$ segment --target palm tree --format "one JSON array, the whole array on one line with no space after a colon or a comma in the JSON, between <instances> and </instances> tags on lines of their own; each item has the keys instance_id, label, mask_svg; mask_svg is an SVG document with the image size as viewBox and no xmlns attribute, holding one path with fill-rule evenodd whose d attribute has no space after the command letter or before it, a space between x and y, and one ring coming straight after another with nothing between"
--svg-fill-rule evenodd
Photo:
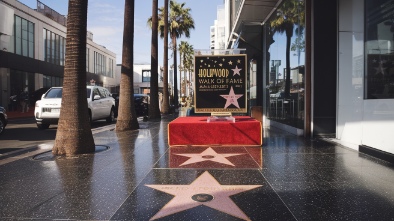
<instances>
[{"instance_id":1,"label":"palm tree","mask_svg":"<svg viewBox=\"0 0 394 221\"><path fill-rule=\"evenodd\" d=\"M133 70L133 56L134 24L134 0L125 0L124 27L123 38L122 61L121 73L120 90L120 97L119 102L118 115L116 125L116 131L122 131L138 129L139 125L134 105Z\"/></svg>"},{"instance_id":2,"label":"palm tree","mask_svg":"<svg viewBox=\"0 0 394 221\"><path fill-rule=\"evenodd\" d=\"M285 90L284 92L287 99L290 95L290 59L291 39L293 35L295 25L303 26L303 20L304 10L299 10L304 8L304 1L294 0L286 0L277 11L277 18L271 21L270 23L273 33L286 33L286 71Z\"/></svg>"},{"instance_id":3,"label":"palm tree","mask_svg":"<svg viewBox=\"0 0 394 221\"><path fill-rule=\"evenodd\" d=\"M185 41L181 41L180 45L179 43L180 62L181 62L180 66L181 68L179 69L184 71L184 81L182 85L183 85L183 91L185 92L185 96L189 96L187 94L187 84L188 86L187 77L187 71L191 70L190 69L190 66L192 66L192 62L190 61L193 57L194 51L193 46L189 44L189 43Z\"/></svg>"},{"instance_id":4,"label":"palm tree","mask_svg":"<svg viewBox=\"0 0 394 221\"><path fill-rule=\"evenodd\" d=\"M87 15L88 1L73 0L69 0L67 26L66 51L63 87L61 108L57 132L54 145L52 151L53 155L64 155L68 156L85 153L94 152L95 146L88 114L88 109L86 97L86 39Z\"/></svg>"},{"instance_id":5,"label":"palm tree","mask_svg":"<svg viewBox=\"0 0 394 221\"><path fill-rule=\"evenodd\" d=\"M151 48L151 68L150 89L150 93L149 114L149 118L152 119L156 119L161 118L159 106L158 83L158 0L153 0L152 3L152 25Z\"/></svg>"},{"instance_id":6,"label":"palm tree","mask_svg":"<svg viewBox=\"0 0 394 221\"><path fill-rule=\"evenodd\" d=\"M181 79L182 79L182 71L184 71L184 75L183 80L181 80L181 96L186 95L186 74L185 67L183 66L185 58L184 54L186 53L187 44L189 44L185 41L181 41L178 47L179 52L180 56L180 63L178 67L180 72Z\"/></svg>"},{"instance_id":7,"label":"palm tree","mask_svg":"<svg viewBox=\"0 0 394 221\"><path fill-rule=\"evenodd\" d=\"M168 80L168 8L169 0L164 0L164 4L163 13L164 17L162 18L160 22L164 19L164 28L163 32L164 42L164 51L163 66L164 64L163 71L163 96L162 113L167 115L170 111L169 99Z\"/></svg>"},{"instance_id":8,"label":"palm tree","mask_svg":"<svg viewBox=\"0 0 394 221\"><path fill-rule=\"evenodd\" d=\"M177 79L177 39L183 36L183 35L188 38L190 37L190 30L194 28L194 21L190 14L191 10L190 8L184 8L185 3L178 4L175 0L170 2L170 11L168 20L169 24L168 28L170 34L172 46L174 63L173 61L174 69L174 83L173 87L174 91L174 104L176 108L178 106L178 102ZM165 33L164 32L164 9L162 6L159 10L158 20L160 20L158 29L160 33L160 37L163 38ZM151 24L151 18L149 18L147 23Z\"/></svg>"},{"instance_id":9,"label":"palm tree","mask_svg":"<svg viewBox=\"0 0 394 221\"><path fill-rule=\"evenodd\" d=\"M192 74L194 71L194 62L193 64L194 58L194 50L192 46L190 46L190 47L187 54L184 66L185 66L185 68L189 73L189 84L188 82L189 91L188 89L189 93L188 96L191 96L191 88L190 90L192 79ZM193 99L192 100L193 102Z\"/></svg>"}]
</instances>

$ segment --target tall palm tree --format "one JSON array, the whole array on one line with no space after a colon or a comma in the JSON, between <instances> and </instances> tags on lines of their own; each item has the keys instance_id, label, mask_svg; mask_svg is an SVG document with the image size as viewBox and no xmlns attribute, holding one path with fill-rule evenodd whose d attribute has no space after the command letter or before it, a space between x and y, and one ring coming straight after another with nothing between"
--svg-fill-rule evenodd
<instances>
[{"instance_id":1,"label":"tall palm tree","mask_svg":"<svg viewBox=\"0 0 394 221\"><path fill-rule=\"evenodd\" d=\"M116 125L116 131L122 131L138 129L139 125L134 105L134 101L133 74L133 51L134 29L134 0L125 0L124 27L123 38L122 61L121 73L120 90L119 106L118 111L118 115Z\"/></svg>"},{"instance_id":2,"label":"tall palm tree","mask_svg":"<svg viewBox=\"0 0 394 221\"><path fill-rule=\"evenodd\" d=\"M170 30L170 34L173 48L174 60L174 98L175 106L178 107L178 102L177 79L177 39L184 35L188 38L190 37L190 30L195 28L194 25L194 21L190 14L191 10L190 8L184 8L185 3L178 4L176 1L170 1L170 7L171 9L169 18L170 24L169 28Z\"/></svg>"},{"instance_id":3,"label":"tall palm tree","mask_svg":"<svg viewBox=\"0 0 394 221\"><path fill-rule=\"evenodd\" d=\"M162 113L167 115L170 111L169 99L168 80L168 8L169 0L164 0L164 4L163 13L164 17L160 21L164 20L164 28L163 32L164 42L164 51L163 66L164 64L163 71L163 96Z\"/></svg>"},{"instance_id":4,"label":"tall palm tree","mask_svg":"<svg viewBox=\"0 0 394 221\"><path fill-rule=\"evenodd\" d=\"M187 87L188 83L187 79L187 73L190 69L190 67L192 64L190 60L193 56L194 54L194 50L192 45L185 41L181 41L180 45L179 43L180 63L181 61L180 68L181 72L183 69L184 73L184 81L182 85L183 85L183 91L185 92L185 96L189 96L187 94Z\"/></svg>"},{"instance_id":5,"label":"tall palm tree","mask_svg":"<svg viewBox=\"0 0 394 221\"><path fill-rule=\"evenodd\" d=\"M63 88L61 108L59 120L55 141L52 151L53 155L65 155L69 156L77 154L87 153L95 151L95 146L88 114L88 109L86 97L86 39L87 15L88 1L74 0L69 0L68 9L66 48Z\"/></svg>"},{"instance_id":6,"label":"tall palm tree","mask_svg":"<svg viewBox=\"0 0 394 221\"><path fill-rule=\"evenodd\" d=\"M285 89L284 93L286 98L290 96L290 60L291 40L292 36L293 38L294 26L296 25L303 26L304 1L294 0L286 0L277 11L277 15L276 19L272 20L270 24L272 29L273 33L286 33L286 72Z\"/></svg>"},{"instance_id":7,"label":"tall palm tree","mask_svg":"<svg viewBox=\"0 0 394 221\"><path fill-rule=\"evenodd\" d=\"M180 57L180 63L178 68L179 68L181 79L181 84L180 82L181 88L181 96L186 95L186 73L184 65L185 56L184 56L186 52L187 46L188 43L185 41L181 41L179 45L178 44L178 49ZM182 79L182 70L184 73L183 81Z\"/></svg>"},{"instance_id":8,"label":"tall palm tree","mask_svg":"<svg viewBox=\"0 0 394 221\"><path fill-rule=\"evenodd\" d=\"M194 58L194 49L192 45L191 44L188 50L187 49L186 57L184 65L186 70L189 74L189 81L187 85L189 87L188 92L189 92L188 96L192 95L191 94L191 89L190 89L192 81L192 73L194 70L194 62L193 64Z\"/></svg>"},{"instance_id":9,"label":"tall palm tree","mask_svg":"<svg viewBox=\"0 0 394 221\"><path fill-rule=\"evenodd\" d=\"M158 83L158 0L153 0L152 3L152 25L151 48L151 68L150 89L150 93L149 114L149 118L152 119L157 119L161 118L159 106Z\"/></svg>"},{"instance_id":10,"label":"tall palm tree","mask_svg":"<svg viewBox=\"0 0 394 221\"><path fill-rule=\"evenodd\" d=\"M172 45L173 55L174 63L173 61L174 69L174 83L173 87L174 91L174 104L176 108L178 105L178 100L177 77L177 39L183 36L183 35L188 38L190 37L190 30L195 28L194 25L194 21L190 14L191 10L190 8L185 8L185 3L178 4L175 0L170 1L170 9L168 21L169 25L168 27L170 35ZM160 37L163 38L165 33L164 32L164 9L162 6L159 10L158 20L160 20L159 27ZM151 24L151 18L149 18L147 23Z\"/></svg>"}]
</instances>

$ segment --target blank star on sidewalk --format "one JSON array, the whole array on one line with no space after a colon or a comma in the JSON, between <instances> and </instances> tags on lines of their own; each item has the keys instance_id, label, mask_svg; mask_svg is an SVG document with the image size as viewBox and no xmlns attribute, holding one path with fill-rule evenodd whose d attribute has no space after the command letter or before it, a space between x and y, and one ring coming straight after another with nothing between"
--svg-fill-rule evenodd
<instances>
[{"instance_id":1,"label":"blank star on sidewalk","mask_svg":"<svg viewBox=\"0 0 394 221\"><path fill-rule=\"evenodd\" d=\"M206 171L189 185L145 185L145 186L170 194L175 196L149 220L154 220L202 205L206 206L241 219L246 220L250 220L248 216L231 200L230 196L257 188L263 185L222 185L208 172Z\"/></svg>"},{"instance_id":2,"label":"blank star on sidewalk","mask_svg":"<svg viewBox=\"0 0 394 221\"><path fill-rule=\"evenodd\" d=\"M233 166L236 166L227 159L225 158L228 157L235 156L244 154L245 153L225 154L219 154L216 152L210 147L209 148L198 154L174 154L177 155L188 157L190 157L190 159L189 159L180 165L181 166L189 164L206 161L212 161L216 162Z\"/></svg>"},{"instance_id":3,"label":"blank star on sidewalk","mask_svg":"<svg viewBox=\"0 0 394 221\"><path fill-rule=\"evenodd\" d=\"M232 85L230 91L229 95L219 95L222 97L226 99L227 100L225 105L224 108L226 108L232 104L236 106L238 108L240 108L238 103L237 99L243 96L244 95L238 94L236 95L234 92Z\"/></svg>"}]
</instances>

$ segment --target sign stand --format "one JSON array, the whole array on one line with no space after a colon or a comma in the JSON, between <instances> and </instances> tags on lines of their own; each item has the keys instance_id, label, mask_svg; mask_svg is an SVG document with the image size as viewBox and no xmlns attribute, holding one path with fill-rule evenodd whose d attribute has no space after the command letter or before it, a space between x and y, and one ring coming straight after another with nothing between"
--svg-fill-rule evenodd
<instances>
[{"instance_id":1,"label":"sign stand","mask_svg":"<svg viewBox=\"0 0 394 221\"><path fill-rule=\"evenodd\" d=\"M235 119L232 115L231 112L212 112L210 117L207 118L207 123L221 121L221 122L225 121L226 122L230 122L235 123Z\"/></svg>"}]
</instances>

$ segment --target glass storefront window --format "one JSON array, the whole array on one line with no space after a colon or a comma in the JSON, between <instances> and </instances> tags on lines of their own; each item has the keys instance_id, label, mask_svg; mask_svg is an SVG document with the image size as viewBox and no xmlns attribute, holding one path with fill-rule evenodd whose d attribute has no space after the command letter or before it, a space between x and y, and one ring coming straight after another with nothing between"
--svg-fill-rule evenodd
<instances>
[{"instance_id":1,"label":"glass storefront window","mask_svg":"<svg viewBox=\"0 0 394 221\"><path fill-rule=\"evenodd\" d=\"M142 82L150 82L151 72L150 70L142 70Z\"/></svg>"},{"instance_id":2,"label":"glass storefront window","mask_svg":"<svg viewBox=\"0 0 394 221\"><path fill-rule=\"evenodd\" d=\"M394 99L394 0L366 0L365 3L365 56L365 86L364 95L365 99Z\"/></svg>"},{"instance_id":3,"label":"glass storefront window","mask_svg":"<svg viewBox=\"0 0 394 221\"><path fill-rule=\"evenodd\" d=\"M63 84L63 78L51 76L44 75L43 78L43 86L45 87L49 87L62 86Z\"/></svg>"},{"instance_id":4,"label":"glass storefront window","mask_svg":"<svg viewBox=\"0 0 394 221\"><path fill-rule=\"evenodd\" d=\"M15 26L14 31L15 49L15 53L19 55L22 55L28 57L34 58L34 24L31 22L27 20L15 15Z\"/></svg>"},{"instance_id":5,"label":"glass storefront window","mask_svg":"<svg viewBox=\"0 0 394 221\"><path fill-rule=\"evenodd\" d=\"M47 62L59 65L64 65L65 47L65 38L50 31L51 30L43 29L44 50L44 58Z\"/></svg>"},{"instance_id":6,"label":"glass storefront window","mask_svg":"<svg viewBox=\"0 0 394 221\"><path fill-rule=\"evenodd\" d=\"M271 17L266 24L265 38L267 43L266 68L266 86L268 95L267 96L267 117L271 120L302 129L304 126L304 98L305 50L304 23L305 19L304 0L284 0L275 13Z\"/></svg>"},{"instance_id":7,"label":"glass storefront window","mask_svg":"<svg viewBox=\"0 0 394 221\"><path fill-rule=\"evenodd\" d=\"M97 52L94 52L94 73L97 74L104 75L105 77L106 71L106 56L103 55Z\"/></svg>"}]
</instances>

